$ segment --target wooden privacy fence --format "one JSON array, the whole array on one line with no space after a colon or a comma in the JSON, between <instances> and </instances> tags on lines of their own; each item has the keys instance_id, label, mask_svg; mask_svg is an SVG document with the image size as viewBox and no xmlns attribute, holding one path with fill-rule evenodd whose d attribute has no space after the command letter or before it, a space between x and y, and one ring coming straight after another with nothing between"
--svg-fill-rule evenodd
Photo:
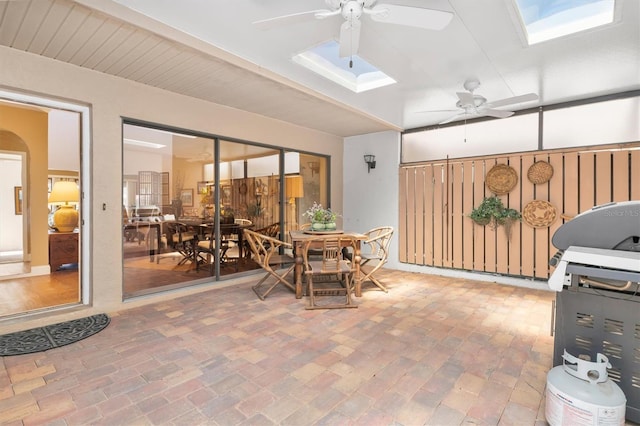
<instances>
[{"instance_id":1,"label":"wooden privacy fence","mask_svg":"<svg viewBox=\"0 0 640 426\"><path fill-rule=\"evenodd\" d=\"M580 213L602 204L640 199L640 143L567 150L540 151L491 157L482 157L430 162L400 166L399 259L403 263L501 274L527 278L548 279L551 271L548 262L556 251L551 242L554 232L565 222ZM510 239L502 226L495 229L475 224L467 215L487 197L493 195L485 184L485 174L496 164L507 164L517 172L519 182L508 194L499 196L506 207L521 211L532 200L549 201L557 211L556 219L549 227L537 228L517 222L512 226ZM537 161L547 161L553 168L553 175L547 183L534 184L527 179L528 168Z\"/></svg>"}]
</instances>

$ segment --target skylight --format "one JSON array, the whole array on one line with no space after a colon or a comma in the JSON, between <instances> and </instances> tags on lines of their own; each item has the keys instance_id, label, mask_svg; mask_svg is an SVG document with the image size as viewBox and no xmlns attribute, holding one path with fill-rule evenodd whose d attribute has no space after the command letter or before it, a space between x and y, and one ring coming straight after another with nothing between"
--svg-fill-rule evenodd
<instances>
[{"instance_id":1,"label":"skylight","mask_svg":"<svg viewBox=\"0 0 640 426\"><path fill-rule=\"evenodd\" d=\"M615 0L514 0L524 23L529 45L538 43L604 25L613 22Z\"/></svg>"},{"instance_id":2,"label":"skylight","mask_svg":"<svg viewBox=\"0 0 640 426\"><path fill-rule=\"evenodd\" d=\"M396 83L397 82L357 55L355 55L351 58L339 58L339 44L335 41L329 41L299 54L293 57L293 61L324 77L357 93L363 92ZM348 67L352 60L352 68Z\"/></svg>"}]
</instances>

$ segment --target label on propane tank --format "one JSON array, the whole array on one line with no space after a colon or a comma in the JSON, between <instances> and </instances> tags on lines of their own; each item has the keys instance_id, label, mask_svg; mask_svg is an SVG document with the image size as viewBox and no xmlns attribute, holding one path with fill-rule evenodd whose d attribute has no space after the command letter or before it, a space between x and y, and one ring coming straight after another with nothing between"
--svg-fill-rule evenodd
<instances>
[{"instance_id":1,"label":"label on propane tank","mask_svg":"<svg viewBox=\"0 0 640 426\"><path fill-rule=\"evenodd\" d=\"M551 383L547 383L547 397L545 403L545 416L548 423L553 426L561 425L582 426L616 426L625 424L625 405L611 407L598 405L578 400L561 391Z\"/></svg>"}]
</instances>

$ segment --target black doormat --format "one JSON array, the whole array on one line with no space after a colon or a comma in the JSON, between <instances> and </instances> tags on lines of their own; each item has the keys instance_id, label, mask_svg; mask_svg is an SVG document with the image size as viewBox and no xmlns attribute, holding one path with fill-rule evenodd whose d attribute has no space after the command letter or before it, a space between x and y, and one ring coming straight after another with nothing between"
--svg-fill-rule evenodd
<instances>
[{"instance_id":1,"label":"black doormat","mask_svg":"<svg viewBox=\"0 0 640 426\"><path fill-rule=\"evenodd\" d=\"M100 314L88 317L18 332L2 335L0 335L0 356L20 355L44 351L73 343L95 334L107 327L111 319L105 314Z\"/></svg>"}]
</instances>

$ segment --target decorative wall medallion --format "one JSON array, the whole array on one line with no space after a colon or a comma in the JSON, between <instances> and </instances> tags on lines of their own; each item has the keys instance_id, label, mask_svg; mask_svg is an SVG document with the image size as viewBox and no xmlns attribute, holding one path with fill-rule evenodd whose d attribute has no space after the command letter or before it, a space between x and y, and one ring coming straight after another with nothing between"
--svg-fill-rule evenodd
<instances>
[{"instance_id":1,"label":"decorative wall medallion","mask_svg":"<svg viewBox=\"0 0 640 426\"><path fill-rule=\"evenodd\" d=\"M508 193L516 186L518 179L515 169L505 164L496 164L487 173L485 179L486 184L490 191L497 195L503 195Z\"/></svg>"},{"instance_id":2,"label":"decorative wall medallion","mask_svg":"<svg viewBox=\"0 0 640 426\"><path fill-rule=\"evenodd\" d=\"M523 220L529 225L535 228L545 228L551 225L557 219L557 213L555 207L549 202L542 200L533 200L526 205L523 210L522 215Z\"/></svg>"},{"instance_id":3,"label":"decorative wall medallion","mask_svg":"<svg viewBox=\"0 0 640 426\"><path fill-rule=\"evenodd\" d=\"M527 174L528 180L534 184L541 184L549 181L552 176L554 171L553 166L547 162L543 161L537 161L529 167Z\"/></svg>"}]
</instances>

